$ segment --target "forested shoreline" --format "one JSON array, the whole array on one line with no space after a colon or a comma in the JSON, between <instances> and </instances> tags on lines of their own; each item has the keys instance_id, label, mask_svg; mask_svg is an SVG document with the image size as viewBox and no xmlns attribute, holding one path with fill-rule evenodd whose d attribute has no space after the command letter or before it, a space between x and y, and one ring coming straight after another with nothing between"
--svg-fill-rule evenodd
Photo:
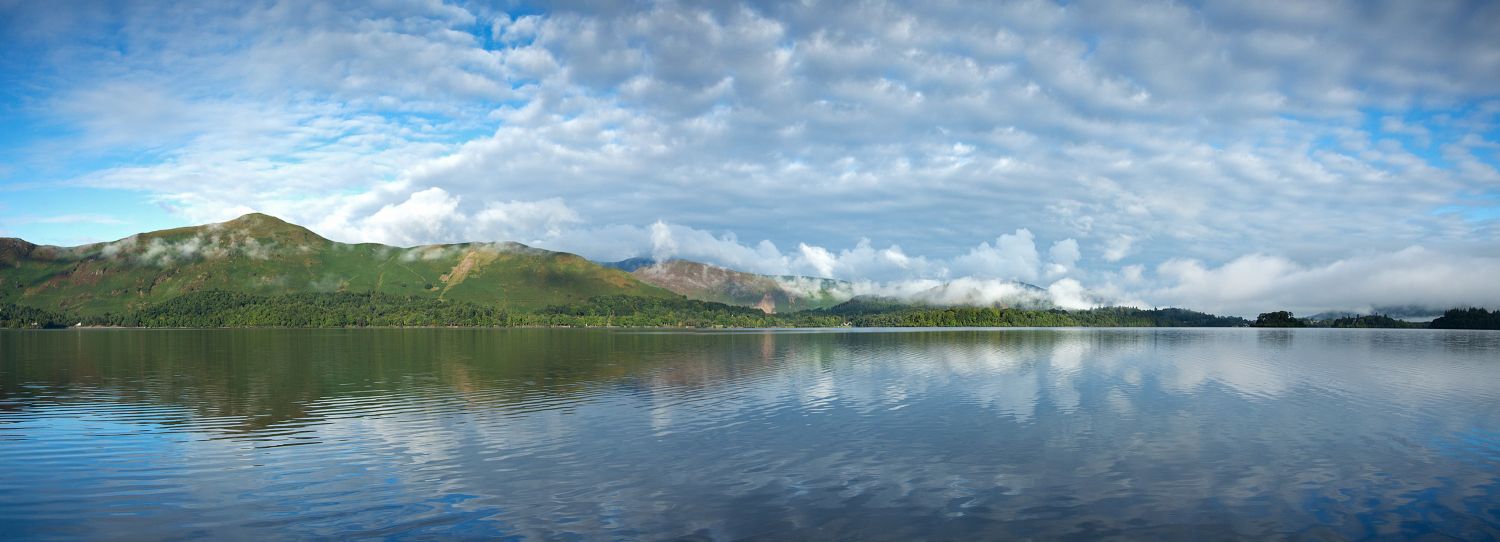
<instances>
[{"instance_id":1,"label":"forested shoreline","mask_svg":"<svg viewBox=\"0 0 1500 542\"><path fill-rule=\"evenodd\" d=\"M584 302L529 311L512 311L460 301L376 293L300 293L264 296L219 290L197 291L126 313L80 315L13 304L0 304L0 328L128 327L155 328L237 328L270 327L324 328L351 327L674 327L701 328L838 327L1274 327L1500 329L1500 313L1476 308L1454 309L1430 323L1414 323L1377 315L1320 320L1297 319L1285 312L1265 313L1255 321L1174 308L1156 309L1109 307L1083 310L913 306L875 300L855 300L831 308L783 314L766 314L758 309L701 301L616 295L594 297Z\"/></svg>"}]
</instances>

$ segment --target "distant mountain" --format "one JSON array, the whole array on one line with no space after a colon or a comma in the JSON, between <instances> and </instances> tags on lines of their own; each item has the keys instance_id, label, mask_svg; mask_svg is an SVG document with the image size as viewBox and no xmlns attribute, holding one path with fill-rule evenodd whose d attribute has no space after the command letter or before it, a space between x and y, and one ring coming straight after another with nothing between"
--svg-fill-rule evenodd
<instances>
[{"instance_id":1,"label":"distant mountain","mask_svg":"<svg viewBox=\"0 0 1500 542\"><path fill-rule=\"evenodd\" d=\"M1331 320L1341 318L1353 318L1365 315L1361 313L1348 311L1326 311L1307 317L1308 320L1318 321L1319 320Z\"/></svg>"},{"instance_id":2,"label":"distant mountain","mask_svg":"<svg viewBox=\"0 0 1500 542\"><path fill-rule=\"evenodd\" d=\"M1364 316L1379 315L1412 322L1423 322L1430 321L1442 315L1445 309L1416 306L1394 306L1392 307L1375 307L1366 312L1338 311L1330 311L1318 313L1307 318L1311 320L1332 320L1340 318L1350 318Z\"/></svg>"},{"instance_id":3,"label":"distant mountain","mask_svg":"<svg viewBox=\"0 0 1500 542\"><path fill-rule=\"evenodd\" d=\"M657 263L654 259L647 257L636 257L614 262L597 262L602 266L627 272L633 272L641 268L653 265Z\"/></svg>"},{"instance_id":4,"label":"distant mountain","mask_svg":"<svg viewBox=\"0 0 1500 542\"><path fill-rule=\"evenodd\" d=\"M829 307L853 298L853 288L849 283L830 279L788 276L772 276L743 272L703 263L676 259L658 262L643 258L635 258L605 265L621 269L631 268L632 275L641 281L696 300L758 308L767 313L782 313Z\"/></svg>"},{"instance_id":5,"label":"distant mountain","mask_svg":"<svg viewBox=\"0 0 1500 542\"><path fill-rule=\"evenodd\" d=\"M887 284L855 283L833 279L799 276L778 276L749 273L698 262L676 259L658 262L648 258L632 258L616 262L607 262L602 265L631 272L639 280L696 300L759 308L768 313L779 313L828 308L857 299L878 304L909 307L987 306L1032 309L1048 309L1056 307L1046 289L1014 280L961 279L946 281L918 281Z\"/></svg>"},{"instance_id":6,"label":"distant mountain","mask_svg":"<svg viewBox=\"0 0 1500 542\"><path fill-rule=\"evenodd\" d=\"M396 247L370 243L348 244L328 240L304 228L258 212L222 223L144 233L116 241L72 247L40 246L15 238L0 238L0 302L87 315L126 312L195 291L220 290L261 295L309 292L372 292L464 301L512 310L528 310L583 301L596 296L613 294L676 299L675 293L642 282L627 272L604 267L573 254L542 250L515 243L473 243Z\"/></svg>"}]
</instances>

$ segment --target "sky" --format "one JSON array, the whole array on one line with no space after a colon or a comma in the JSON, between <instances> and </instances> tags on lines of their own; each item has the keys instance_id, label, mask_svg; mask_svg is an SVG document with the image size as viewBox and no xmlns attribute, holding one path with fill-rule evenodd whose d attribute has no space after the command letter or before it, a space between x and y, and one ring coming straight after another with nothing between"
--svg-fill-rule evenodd
<instances>
[{"instance_id":1,"label":"sky","mask_svg":"<svg viewBox=\"0 0 1500 542\"><path fill-rule=\"evenodd\" d=\"M1144 306L1184 306L1226 314L1474 305L1500 307L1500 15L1500 2L1331 1L1327 2L657 2L457 3L423 0L162 3L0 0L0 235L65 246L117 239L140 231L226 220L253 210L272 214L336 240L404 245L510 240L605 261L640 256L687 258L760 273L823 276L900 288L915 284L991 285L1014 279L1048 288L1060 299L1098 298Z\"/></svg>"}]
</instances>

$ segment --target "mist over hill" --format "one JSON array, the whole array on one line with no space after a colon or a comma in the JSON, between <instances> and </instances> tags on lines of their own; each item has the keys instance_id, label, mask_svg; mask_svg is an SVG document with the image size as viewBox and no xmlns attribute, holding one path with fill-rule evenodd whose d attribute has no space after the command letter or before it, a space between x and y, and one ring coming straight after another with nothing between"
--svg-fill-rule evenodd
<instances>
[{"instance_id":1,"label":"mist over hill","mask_svg":"<svg viewBox=\"0 0 1500 542\"><path fill-rule=\"evenodd\" d=\"M15 238L0 238L0 303L83 316L123 314L153 306L190 293L212 291L258 296L328 293L360 293L466 303L512 313L578 305L600 297L616 296L690 300L756 309L768 315L831 309L851 302L920 308L966 307L1027 310L1081 310L1112 306L1149 307L1092 292L1065 278L1045 288L1014 280L972 278L907 280L890 282L850 281L821 277L762 275L684 259L655 260L646 256L601 264L573 254L540 249L513 242L456 243L402 247L371 243L340 243L269 215L251 213L226 222L140 233L116 241L69 247L39 245ZM1429 321L1447 309L1409 306L1381 309L1376 313L1413 321ZM1314 314L1310 320L1330 320L1357 315L1329 312Z\"/></svg>"},{"instance_id":2,"label":"mist over hill","mask_svg":"<svg viewBox=\"0 0 1500 542\"><path fill-rule=\"evenodd\" d=\"M580 302L599 296L677 297L758 309L769 314L828 308L858 298L874 298L921 306L969 306L1038 309L1081 308L1079 298L1094 307L1105 303L1080 291L1065 294L1074 301L1060 303L1059 292L1018 281L989 279L921 280L893 282L846 281L820 277L760 275L682 259L659 261L643 257L599 264L572 254L539 249L512 242L458 243L402 247L373 243L342 243L327 239L307 229L265 214L251 213L226 222L141 233L114 241L70 247L38 245L16 238L0 238L0 302L87 315L127 312L193 292L214 290L260 295L330 292L364 292L459 301L523 311Z\"/></svg>"},{"instance_id":3,"label":"mist over hill","mask_svg":"<svg viewBox=\"0 0 1500 542\"><path fill-rule=\"evenodd\" d=\"M1106 305L1106 299L1082 291L1070 293L1073 301L1059 302L1057 292L1020 281L1008 280L963 278L952 280L913 280L888 282L839 280L830 278L784 275L767 275L744 272L710 264L680 259L658 261L644 256L602 265L629 271L639 280L697 300L760 308L769 313L827 308L855 299L867 299L921 306L960 306L1024 308L1028 309L1083 308Z\"/></svg>"}]
</instances>

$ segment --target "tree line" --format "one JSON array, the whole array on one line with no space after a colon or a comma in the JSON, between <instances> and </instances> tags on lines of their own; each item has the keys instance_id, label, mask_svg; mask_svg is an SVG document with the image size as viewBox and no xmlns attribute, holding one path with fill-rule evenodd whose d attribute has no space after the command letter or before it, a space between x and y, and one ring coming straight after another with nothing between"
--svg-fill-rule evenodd
<instances>
[{"instance_id":1,"label":"tree line","mask_svg":"<svg viewBox=\"0 0 1500 542\"><path fill-rule=\"evenodd\" d=\"M628 296L601 296L583 303L552 307L532 312L511 311L459 301L366 292L300 293L265 296L220 290L206 290L189 293L127 313L80 316L11 304L0 304L0 326L14 328L61 328L75 325L125 327L417 327L450 326L506 327L526 326L711 327L830 327L844 324L838 317L807 315L767 315L756 309L684 299L665 299Z\"/></svg>"},{"instance_id":2,"label":"tree line","mask_svg":"<svg viewBox=\"0 0 1500 542\"><path fill-rule=\"evenodd\" d=\"M1462 309L1453 309L1448 311L1442 316L1432 321L1429 327L1443 329L1471 329L1500 330L1500 310L1490 311L1480 308L1466 308Z\"/></svg>"},{"instance_id":3,"label":"tree line","mask_svg":"<svg viewBox=\"0 0 1500 542\"><path fill-rule=\"evenodd\" d=\"M1393 318L1387 315L1370 315L1341 317L1329 319L1320 319L1296 318L1290 311L1280 311L1261 313L1251 325L1255 327L1282 327L1363 328L1413 328L1448 329L1500 330L1500 310L1490 311L1480 308L1449 309L1441 316L1427 323L1406 321Z\"/></svg>"},{"instance_id":4,"label":"tree line","mask_svg":"<svg viewBox=\"0 0 1500 542\"><path fill-rule=\"evenodd\" d=\"M503 327L525 326L750 328L755 327L1144 327L1282 327L1500 329L1500 312L1477 308L1453 309L1428 324L1408 322L1381 315L1355 316L1325 320L1298 319L1287 310L1261 314L1253 321L1174 308L1156 309L1112 307L1083 310L910 306L886 300L857 299L831 308L783 314L766 314L757 309L682 298L665 299L618 295L596 297L584 302L525 312L458 301L364 292L298 293L267 296L208 289L190 293L127 313L86 316L13 304L0 304L0 328L61 328L75 325L133 327L385 327L458 326Z\"/></svg>"}]
</instances>

